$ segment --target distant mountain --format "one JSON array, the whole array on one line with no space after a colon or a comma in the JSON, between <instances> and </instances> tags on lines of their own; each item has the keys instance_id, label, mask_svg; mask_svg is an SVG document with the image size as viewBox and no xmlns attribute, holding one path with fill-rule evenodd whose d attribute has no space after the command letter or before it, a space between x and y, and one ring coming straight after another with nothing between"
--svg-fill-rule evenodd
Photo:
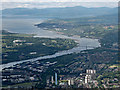
<instances>
[{"instance_id":1,"label":"distant mountain","mask_svg":"<svg viewBox=\"0 0 120 90\"><path fill-rule=\"evenodd\" d=\"M19 8L5 9L2 11L3 17L36 17L41 18L39 17L46 18L75 18L80 17L93 16L104 15L116 13L118 12L118 8L109 8L105 7L93 8L89 8L78 6L74 7L70 7L60 8L50 8L40 9L32 8L34 9L23 8Z\"/></svg>"},{"instance_id":2,"label":"distant mountain","mask_svg":"<svg viewBox=\"0 0 120 90\"><path fill-rule=\"evenodd\" d=\"M115 14L110 14L97 16L93 17L87 17L83 18L85 17L79 18L75 18L67 19L63 19L63 20L76 23L77 25L77 23L81 24L85 23L83 24L118 24L118 13L113 13Z\"/></svg>"}]
</instances>

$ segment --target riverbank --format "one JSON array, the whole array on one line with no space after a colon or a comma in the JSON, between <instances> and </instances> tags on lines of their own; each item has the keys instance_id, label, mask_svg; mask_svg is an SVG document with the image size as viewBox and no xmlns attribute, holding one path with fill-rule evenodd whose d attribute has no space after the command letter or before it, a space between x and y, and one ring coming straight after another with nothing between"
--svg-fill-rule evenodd
<instances>
[{"instance_id":1,"label":"riverbank","mask_svg":"<svg viewBox=\"0 0 120 90\"><path fill-rule=\"evenodd\" d=\"M112 24L112 22L109 22L108 24L106 17L102 17L104 18L103 20L101 16L101 19L100 17L96 17L92 18L93 17L89 17L87 18L74 18L70 19L72 18L68 19L53 19L44 21L35 25L36 26L41 29L50 31L54 31L63 35L66 35L72 37L70 36L74 36L84 38L100 39L103 37L103 36L111 31L115 31L119 29L118 28L117 24Z\"/></svg>"},{"instance_id":2,"label":"riverbank","mask_svg":"<svg viewBox=\"0 0 120 90\"><path fill-rule=\"evenodd\" d=\"M78 53L83 50L97 48L95 47L100 47L100 42L99 44L98 39L81 38L77 37L70 37L63 35L57 34L57 33L53 31L43 30L38 28L32 25L35 25L32 23L42 22L43 20L42 21L36 20L38 21L34 20L28 19L26 21L23 19L24 20L20 19L21 20L17 19L13 20L14 19L11 19L7 20L3 20L4 24L3 23L4 27L2 27L7 29L11 28L9 29L14 31L11 32L16 32L21 33L21 29L18 27L21 27L24 31L25 33L29 34L31 33L36 34L38 35L33 37L49 38L54 39L52 38L56 39L54 38L71 39L76 40L78 44L77 47L75 47L69 50L59 51L61 52L56 52L55 54L51 55L49 55L41 57L30 59L22 61L13 62L6 64L0 65L0 67L5 68L12 66L16 64L17 64L30 61L32 62L33 61L41 60L43 59L52 58L60 56L69 54L74 53ZM11 27L8 27L9 25L10 24ZM10 22L14 22L12 23L8 23ZM28 31L29 29L29 33ZM18 31L15 31L16 30Z\"/></svg>"},{"instance_id":3,"label":"riverbank","mask_svg":"<svg viewBox=\"0 0 120 90\"><path fill-rule=\"evenodd\" d=\"M66 50L70 49L78 45L77 44L77 43L70 39L63 39L55 38L57 39L44 38L34 37L34 35L32 34L23 34L15 33L11 33L7 31L2 30L3 34L2 35L3 42L2 49L2 64L4 64L12 62L24 60L38 57L42 56L51 55L59 51Z\"/></svg>"}]
</instances>

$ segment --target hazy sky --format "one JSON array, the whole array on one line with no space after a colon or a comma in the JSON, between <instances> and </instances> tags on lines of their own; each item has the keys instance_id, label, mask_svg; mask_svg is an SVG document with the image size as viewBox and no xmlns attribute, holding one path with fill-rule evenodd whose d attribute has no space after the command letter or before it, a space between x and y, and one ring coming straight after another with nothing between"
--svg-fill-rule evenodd
<instances>
[{"instance_id":1,"label":"hazy sky","mask_svg":"<svg viewBox=\"0 0 120 90\"><path fill-rule=\"evenodd\" d=\"M59 2L71 2L69 1L76 2L118 2L120 0L2 0L2 2L11 2L9 1L14 2L29 2L33 1L34 2L39 2L37 1L42 2L52 2L50 1Z\"/></svg>"},{"instance_id":2,"label":"hazy sky","mask_svg":"<svg viewBox=\"0 0 120 90\"><path fill-rule=\"evenodd\" d=\"M0 9L13 8L41 8L39 9L43 8L47 8L58 7L69 7L78 6L93 7L117 7L118 5L118 1L120 0L105 0L107 1L103 0L83 0L85 1L81 0L2 0L2 8Z\"/></svg>"}]
</instances>

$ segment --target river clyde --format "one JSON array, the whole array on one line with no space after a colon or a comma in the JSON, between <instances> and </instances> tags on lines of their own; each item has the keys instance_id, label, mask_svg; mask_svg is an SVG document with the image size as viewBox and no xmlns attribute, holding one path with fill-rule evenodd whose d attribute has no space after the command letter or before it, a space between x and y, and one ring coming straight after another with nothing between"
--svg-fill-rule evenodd
<instances>
[{"instance_id":1,"label":"river clyde","mask_svg":"<svg viewBox=\"0 0 120 90\"><path fill-rule=\"evenodd\" d=\"M2 28L3 30L7 30L11 32L21 33L32 34L36 34L35 38L36 37L49 38L64 38L73 39L79 43L78 46L71 49L58 52L52 55L49 55L41 57L30 59L21 61L13 62L5 64L0 65L1 71L4 68L6 68L14 65L17 64L29 61L33 62L31 61L33 61L45 59L58 57L59 56L65 55L73 53L78 53L83 50L86 50L86 45L87 47L87 49L92 49L98 47L100 47L100 42L99 44L98 39L81 38L79 37L70 37L63 35L59 34L56 32L44 30L41 29L36 27L36 26L33 25L38 24L44 21L45 20L39 19L3 19L2 22Z\"/></svg>"}]
</instances>

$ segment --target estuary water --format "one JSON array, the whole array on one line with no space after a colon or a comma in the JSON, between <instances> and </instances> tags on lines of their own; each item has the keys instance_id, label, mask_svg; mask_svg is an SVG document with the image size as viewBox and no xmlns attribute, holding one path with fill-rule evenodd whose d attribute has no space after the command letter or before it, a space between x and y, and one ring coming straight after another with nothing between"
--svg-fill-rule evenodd
<instances>
[{"instance_id":1,"label":"estuary water","mask_svg":"<svg viewBox=\"0 0 120 90\"><path fill-rule=\"evenodd\" d=\"M77 43L78 41L78 46L71 49L58 52L52 55L49 55L41 57L31 59L20 61L13 62L5 64L0 65L1 71L4 68L6 68L14 65L17 64L29 61L33 62L31 61L33 61L45 59L58 57L59 56L65 55L73 53L78 53L83 50L97 48L95 47L100 47L100 42L99 44L98 39L81 38L79 37L69 37L65 35L58 34L57 32L44 30L41 29L36 27L36 26L33 25L38 24L44 21L46 19L42 20L44 19L3 19L2 22L2 28L3 30L7 30L11 32L21 33L32 34L36 34L35 38L36 37L51 38L65 38L74 39Z\"/></svg>"}]
</instances>

